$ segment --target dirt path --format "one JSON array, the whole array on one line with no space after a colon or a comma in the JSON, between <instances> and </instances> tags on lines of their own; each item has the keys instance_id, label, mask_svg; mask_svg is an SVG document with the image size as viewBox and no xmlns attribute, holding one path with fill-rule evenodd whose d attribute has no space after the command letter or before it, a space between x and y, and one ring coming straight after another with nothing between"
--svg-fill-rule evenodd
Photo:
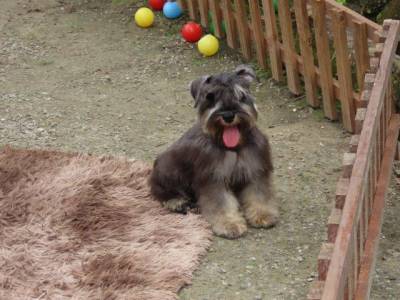
<instances>
[{"instance_id":1,"label":"dirt path","mask_svg":"<svg viewBox=\"0 0 400 300\"><path fill-rule=\"evenodd\" d=\"M178 33L182 21L169 22L157 15L157 26L148 30L139 29L131 22L131 13L139 3L128 8L111 6L109 1L2 0L0 14L0 145L9 144L26 147L48 147L66 150L129 156L151 161L161 151L188 128L195 118L192 100L188 92L188 83L200 75L232 69L241 62L240 56L224 48L216 57L204 59L190 46L181 42ZM251 230L246 237L235 241L216 238L210 251L198 271L192 286L182 291L181 299L206 300L225 299L299 299L304 296L316 269L316 259L320 245L325 237L325 226L340 169L341 157L346 147L348 138L339 125L323 120L320 113L305 106L304 98L291 98L285 88L275 85L259 72L262 80L254 89L261 115L259 126L269 135L272 144L276 170L275 181L277 193L281 204L282 222L273 230ZM400 272L394 267L400 260L399 231L395 221L400 212L400 204L395 201L395 190L392 189L378 269L378 283L374 292L374 299L398 299L400 294Z\"/></svg>"}]
</instances>

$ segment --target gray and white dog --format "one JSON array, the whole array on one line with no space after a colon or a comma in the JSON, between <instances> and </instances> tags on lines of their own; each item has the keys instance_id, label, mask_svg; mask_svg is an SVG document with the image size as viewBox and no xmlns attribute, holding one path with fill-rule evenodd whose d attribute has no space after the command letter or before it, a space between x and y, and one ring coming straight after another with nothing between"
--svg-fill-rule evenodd
<instances>
[{"instance_id":1,"label":"gray and white dog","mask_svg":"<svg viewBox=\"0 0 400 300\"><path fill-rule=\"evenodd\" d=\"M272 193L272 174L273 168L268 140L256 126L257 109L249 90L251 82L256 78L254 70L249 66L241 65L233 71L210 76L204 76L192 82L190 88L194 101L194 105L198 110L198 121L177 141L156 159L150 181L152 195L170 209L183 212L190 204L196 204L205 218L210 223L215 234L229 238L237 238L247 231L246 219L249 225L255 227L271 227L278 221L278 209Z\"/></svg>"}]
</instances>

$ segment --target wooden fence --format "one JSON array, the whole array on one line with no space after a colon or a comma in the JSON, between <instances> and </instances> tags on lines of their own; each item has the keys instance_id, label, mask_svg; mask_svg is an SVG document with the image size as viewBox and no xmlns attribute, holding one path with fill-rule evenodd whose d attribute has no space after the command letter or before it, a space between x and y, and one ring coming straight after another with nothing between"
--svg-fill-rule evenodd
<instances>
[{"instance_id":1,"label":"wooden fence","mask_svg":"<svg viewBox=\"0 0 400 300\"><path fill-rule=\"evenodd\" d=\"M288 87L293 94L302 94L302 80L308 103L314 107L319 107L321 103L326 117L332 120L342 119L344 127L352 133L355 128L354 119L357 105L361 98L361 93L364 76L369 68L369 59L368 46L378 42L381 26L330 0L279 0L276 11L271 0L181 0L182 6L188 9L189 15L192 19L199 20L204 27L213 26L216 36L220 38L225 37L230 48L239 49L246 60L256 59L260 67L270 70L274 79L281 82L286 80Z\"/></svg>"},{"instance_id":2,"label":"wooden fence","mask_svg":"<svg viewBox=\"0 0 400 300\"><path fill-rule=\"evenodd\" d=\"M314 282L307 299L368 299L370 291L382 221L386 192L389 184L393 161L395 154L400 125L400 116L394 113L394 104L391 92L391 69L400 34L400 21L385 21L380 41L375 45L375 56L371 58L371 66L370 73L366 74L363 92L363 98L366 102L366 107L358 107L355 119L355 133L351 139L349 152L344 154L343 165L343 172L337 187L335 206L332 210L328 223L328 241L322 245L318 260L318 281Z\"/></svg>"},{"instance_id":3,"label":"wooden fence","mask_svg":"<svg viewBox=\"0 0 400 300\"><path fill-rule=\"evenodd\" d=\"M342 175L338 182L334 207L328 221L327 243L323 243L318 259L318 277L310 289L307 299L368 299L381 227L385 195L387 190L400 127L400 116L395 114L390 76L394 54L399 40L400 26L399 21L385 21L383 27L363 17L332 0L278 0L276 9L271 0L182 0L180 5L188 10L190 17L210 29L212 23L215 35L220 38L226 37L227 44L232 48L240 50L246 60L256 59L260 67L270 70L273 78L281 82L285 81L293 95L305 92L309 105L316 107L322 106L325 116L332 120L341 119L344 127L355 135L351 137L349 152L344 154Z\"/></svg>"}]
</instances>

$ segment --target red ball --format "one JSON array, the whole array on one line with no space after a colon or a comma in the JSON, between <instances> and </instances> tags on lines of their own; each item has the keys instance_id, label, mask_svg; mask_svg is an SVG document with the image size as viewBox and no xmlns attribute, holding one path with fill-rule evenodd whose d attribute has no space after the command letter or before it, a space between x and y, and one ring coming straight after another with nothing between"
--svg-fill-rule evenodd
<instances>
[{"instance_id":1,"label":"red ball","mask_svg":"<svg viewBox=\"0 0 400 300\"><path fill-rule=\"evenodd\" d=\"M198 41L202 36L203 32L202 31L202 27L198 24L194 22L188 22L182 27L181 34L184 39L188 42L194 43Z\"/></svg>"},{"instance_id":2,"label":"red ball","mask_svg":"<svg viewBox=\"0 0 400 300\"><path fill-rule=\"evenodd\" d=\"M157 11L161 11L162 10L164 5L166 1L167 0L149 0L149 2L148 2L152 9Z\"/></svg>"}]
</instances>

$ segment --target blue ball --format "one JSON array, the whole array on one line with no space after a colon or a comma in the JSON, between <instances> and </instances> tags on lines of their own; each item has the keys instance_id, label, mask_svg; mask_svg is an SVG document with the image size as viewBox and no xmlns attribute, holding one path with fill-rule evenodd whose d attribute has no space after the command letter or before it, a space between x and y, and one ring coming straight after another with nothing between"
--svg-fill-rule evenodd
<instances>
[{"instance_id":1,"label":"blue ball","mask_svg":"<svg viewBox=\"0 0 400 300\"><path fill-rule=\"evenodd\" d=\"M180 6L177 2L166 2L163 7L163 12L165 16L166 17L170 19L175 19L181 16L182 14L182 10Z\"/></svg>"}]
</instances>

